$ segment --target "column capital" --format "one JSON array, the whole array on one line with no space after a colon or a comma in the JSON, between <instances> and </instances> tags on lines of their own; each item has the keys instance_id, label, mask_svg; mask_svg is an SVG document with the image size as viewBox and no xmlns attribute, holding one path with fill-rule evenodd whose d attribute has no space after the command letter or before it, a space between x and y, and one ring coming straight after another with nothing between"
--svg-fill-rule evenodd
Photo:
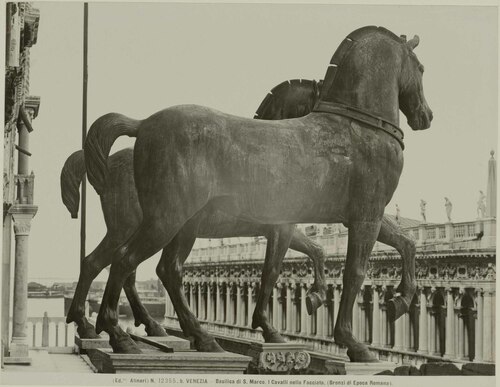
<instances>
[{"instance_id":1,"label":"column capital","mask_svg":"<svg viewBox=\"0 0 500 387\"><path fill-rule=\"evenodd\" d=\"M19 206L14 204L9 211L12 215L14 226L14 231L16 236L26 236L30 234L31 221L36 213L38 208L37 206L25 205Z\"/></svg>"}]
</instances>

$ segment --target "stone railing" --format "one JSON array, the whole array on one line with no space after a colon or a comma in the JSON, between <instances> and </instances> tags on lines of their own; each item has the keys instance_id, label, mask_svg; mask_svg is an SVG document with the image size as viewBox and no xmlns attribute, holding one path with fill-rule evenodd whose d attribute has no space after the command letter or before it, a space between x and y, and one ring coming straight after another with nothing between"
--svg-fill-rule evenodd
<instances>
[{"instance_id":1,"label":"stone railing","mask_svg":"<svg viewBox=\"0 0 500 387\"><path fill-rule=\"evenodd\" d=\"M49 317L46 311L43 317L28 317L27 326L27 339L29 347L33 349L61 347L72 347L74 343L74 338L76 330L74 324L66 324L66 317Z\"/></svg>"},{"instance_id":2,"label":"stone railing","mask_svg":"<svg viewBox=\"0 0 500 387\"><path fill-rule=\"evenodd\" d=\"M417 227L413 227L404 229L405 233L415 241L418 251L468 250L475 249L496 249L496 218L486 218L468 222L437 224L421 224ZM266 245L266 238L260 237L258 238L236 238L224 239L223 245L213 245L205 247L195 247L192 251L188 262L226 262L264 260ZM309 237L323 247L327 255L346 254L348 234L346 229L340 232L332 232L326 226L322 235L314 235ZM395 250L390 246L377 242L373 249L373 254ZM286 258L302 257L301 253L289 249Z\"/></svg>"}]
</instances>

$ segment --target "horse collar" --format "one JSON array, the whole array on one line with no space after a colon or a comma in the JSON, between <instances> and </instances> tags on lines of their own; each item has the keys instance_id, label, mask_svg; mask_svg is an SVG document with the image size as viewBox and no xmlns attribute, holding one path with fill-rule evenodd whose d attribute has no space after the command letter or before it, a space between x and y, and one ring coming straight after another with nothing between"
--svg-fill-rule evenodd
<instances>
[{"instance_id":1,"label":"horse collar","mask_svg":"<svg viewBox=\"0 0 500 387\"><path fill-rule=\"evenodd\" d=\"M312 112L331 113L350 118L357 121L368 125L374 128L382 130L396 139L404 151L404 145L403 141L404 135L402 130L395 124L380 117L374 115L361 109L343 104L334 102L318 101Z\"/></svg>"}]
</instances>

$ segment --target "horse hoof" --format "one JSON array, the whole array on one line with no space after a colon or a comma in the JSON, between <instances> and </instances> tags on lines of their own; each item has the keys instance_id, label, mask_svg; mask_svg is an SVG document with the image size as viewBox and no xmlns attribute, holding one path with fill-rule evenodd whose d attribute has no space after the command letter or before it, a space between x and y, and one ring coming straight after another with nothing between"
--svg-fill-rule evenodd
<instances>
[{"instance_id":1,"label":"horse hoof","mask_svg":"<svg viewBox=\"0 0 500 387\"><path fill-rule=\"evenodd\" d=\"M198 352L225 352L216 341L214 338L210 340L199 343L198 344L195 340L195 347Z\"/></svg>"},{"instance_id":2,"label":"horse hoof","mask_svg":"<svg viewBox=\"0 0 500 387\"><path fill-rule=\"evenodd\" d=\"M312 292L306 295L306 307L308 315L312 315L323 303L323 301L318 292Z\"/></svg>"},{"instance_id":3,"label":"horse hoof","mask_svg":"<svg viewBox=\"0 0 500 387\"><path fill-rule=\"evenodd\" d=\"M142 352L137 345L130 337L126 336L122 336L117 339L110 338L110 344L112 348L114 353L129 354L141 354Z\"/></svg>"},{"instance_id":4,"label":"horse hoof","mask_svg":"<svg viewBox=\"0 0 500 387\"><path fill-rule=\"evenodd\" d=\"M403 297L399 296L397 296L387 302L387 315L390 322L395 321L409 310L409 306Z\"/></svg>"},{"instance_id":5,"label":"horse hoof","mask_svg":"<svg viewBox=\"0 0 500 387\"><path fill-rule=\"evenodd\" d=\"M286 343L285 339L276 331L274 331L267 334L263 333L263 336L266 343Z\"/></svg>"},{"instance_id":6,"label":"horse hoof","mask_svg":"<svg viewBox=\"0 0 500 387\"><path fill-rule=\"evenodd\" d=\"M379 362L379 361L372 352L371 352L366 348L363 349L347 350L347 354L351 362L364 363L370 363Z\"/></svg>"},{"instance_id":7,"label":"horse hoof","mask_svg":"<svg viewBox=\"0 0 500 387\"><path fill-rule=\"evenodd\" d=\"M80 338L83 339L97 339L101 338L101 336L97 334L95 329L93 325L89 323L85 326L81 326L83 327L78 326L77 328L77 332Z\"/></svg>"},{"instance_id":8,"label":"horse hoof","mask_svg":"<svg viewBox=\"0 0 500 387\"><path fill-rule=\"evenodd\" d=\"M153 321L153 322L147 325L146 324L145 330L147 334L147 336L158 337L163 337L168 336L168 335L164 328L159 324L155 321Z\"/></svg>"}]
</instances>

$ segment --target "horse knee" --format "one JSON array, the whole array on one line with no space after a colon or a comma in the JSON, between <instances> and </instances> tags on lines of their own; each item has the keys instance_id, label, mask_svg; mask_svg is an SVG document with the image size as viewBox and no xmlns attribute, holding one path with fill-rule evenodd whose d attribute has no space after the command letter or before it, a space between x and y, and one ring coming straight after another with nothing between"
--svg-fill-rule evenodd
<instances>
[{"instance_id":1,"label":"horse knee","mask_svg":"<svg viewBox=\"0 0 500 387\"><path fill-rule=\"evenodd\" d=\"M85 276L93 279L103 270L106 265L100 262L96 259L91 259L87 258L83 260L82 270L82 274Z\"/></svg>"}]
</instances>

